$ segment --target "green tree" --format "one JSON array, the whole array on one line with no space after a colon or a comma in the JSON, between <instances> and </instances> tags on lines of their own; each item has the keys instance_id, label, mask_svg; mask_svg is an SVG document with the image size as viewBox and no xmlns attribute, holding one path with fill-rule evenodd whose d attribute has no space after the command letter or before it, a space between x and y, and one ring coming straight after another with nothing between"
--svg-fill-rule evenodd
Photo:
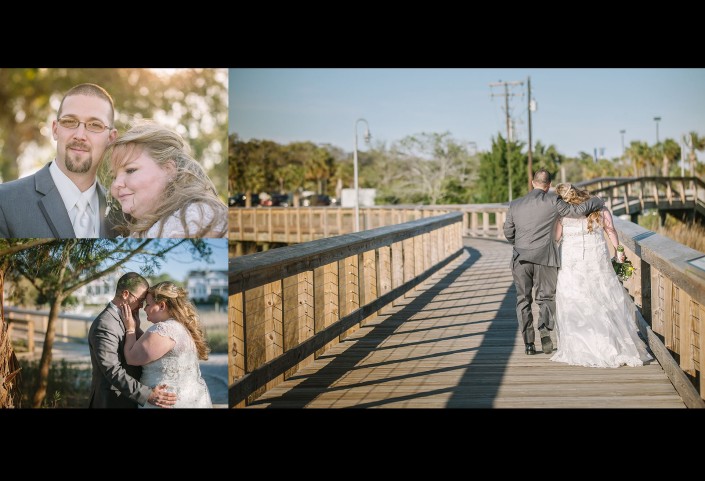
<instances>
[{"instance_id":1,"label":"green tree","mask_svg":"<svg viewBox=\"0 0 705 481\"><path fill-rule=\"evenodd\" d=\"M671 166L674 161L680 160L681 156L681 149L679 144L674 139L667 138L663 143L658 146L658 151L662 157L662 164L661 175L667 178L670 174Z\"/></svg>"},{"instance_id":2,"label":"green tree","mask_svg":"<svg viewBox=\"0 0 705 481\"><path fill-rule=\"evenodd\" d=\"M195 256L208 259L212 253L210 247L203 240L187 239L62 239L21 251L9 256L12 276L21 276L29 280L41 295L49 304L49 314L46 334L39 367L39 381L33 396L32 407L41 407L45 398L55 336L55 327L63 302L77 289L115 270L132 259L140 263L142 275L149 276L165 260L168 253L181 246L187 249Z\"/></svg>"},{"instance_id":3,"label":"green tree","mask_svg":"<svg viewBox=\"0 0 705 481\"><path fill-rule=\"evenodd\" d=\"M474 171L473 158L469 153L467 147L452 138L450 132L438 133L424 133L408 136L400 141L395 147L394 152L406 166L405 190L418 200L432 205L442 203L447 203L444 187L454 180L463 186L470 181Z\"/></svg>"},{"instance_id":4,"label":"green tree","mask_svg":"<svg viewBox=\"0 0 705 481\"><path fill-rule=\"evenodd\" d=\"M509 167L511 167L512 181L512 200L528 193L528 184L525 180L527 175L527 158L521 151L524 143L518 142L507 142L499 133L497 137L492 139L492 150L482 153L480 157L479 176L476 189L475 202L482 203L489 203L506 202L509 198Z\"/></svg>"},{"instance_id":5,"label":"green tree","mask_svg":"<svg viewBox=\"0 0 705 481\"><path fill-rule=\"evenodd\" d=\"M10 264L12 256L24 250L55 242L51 239L0 239L0 408L15 408L21 397L22 385L22 377L20 373L21 368L13 349L5 320L4 311L5 300L4 295L4 288L5 274Z\"/></svg>"}]
</instances>

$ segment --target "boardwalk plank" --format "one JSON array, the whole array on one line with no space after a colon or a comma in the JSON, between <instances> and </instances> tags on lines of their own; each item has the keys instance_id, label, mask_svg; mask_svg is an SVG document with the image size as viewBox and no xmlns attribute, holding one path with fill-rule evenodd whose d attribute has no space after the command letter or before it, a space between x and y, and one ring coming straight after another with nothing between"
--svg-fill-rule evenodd
<instances>
[{"instance_id":1,"label":"boardwalk plank","mask_svg":"<svg viewBox=\"0 0 705 481\"><path fill-rule=\"evenodd\" d=\"M303 408L684 408L683 403L659 364L655 361L643 367L588 368L552 362L549 355L525 356L514 308L516 300L508 261L511 249L506 243L477 239L466 239L467 252L431 278L419 289L386 310L385 315L374 318L286 381L262 395L249 407Z\"/></svg>"}]
</instances>

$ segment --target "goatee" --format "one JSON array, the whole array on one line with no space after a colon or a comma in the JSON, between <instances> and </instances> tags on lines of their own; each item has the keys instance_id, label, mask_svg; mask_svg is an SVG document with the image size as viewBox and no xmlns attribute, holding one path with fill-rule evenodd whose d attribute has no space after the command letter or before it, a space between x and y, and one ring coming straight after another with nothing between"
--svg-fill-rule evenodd
<instances>
[{"instance_id":1,"label":"goatee","mask_svg":"<svg viewBox=\"0 0 705 481\"><path fill-rule=\"evenodd\" d=\"M86 159L81 159L69 152L69 147L67 147L66 151L65 160L65 164L68 171L75 173L85 173L89 171L91 167L92 163L92 158L89 151L87 152L88 156Z\"/></svg>"}]
</instances>

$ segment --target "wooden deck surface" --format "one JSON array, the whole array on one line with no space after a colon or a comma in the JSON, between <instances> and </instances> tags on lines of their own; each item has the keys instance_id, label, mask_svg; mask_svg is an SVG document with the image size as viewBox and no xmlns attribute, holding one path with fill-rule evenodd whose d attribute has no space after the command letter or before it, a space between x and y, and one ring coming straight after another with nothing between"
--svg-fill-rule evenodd
<instances>
[{"instance_id":1,"label":"wooden deck surface","mask_svg":"<svg viewBox=\"0 0 705 481\"><path fill-rule=\"evenodd\" d=\"M538 332L536 336L539 353L533 356L524 354L515 311L516 295L509 267L511 248L506 242L465 238L466 253L427 281L422 288L398 306L389 308L389 313L366 325L285 382L264 394L249 407L301 408L677 408L685 406L656 360L647 366L610 369L576 367L550 361L550 355L541 353Z\"/></svg>"}]
</instances>

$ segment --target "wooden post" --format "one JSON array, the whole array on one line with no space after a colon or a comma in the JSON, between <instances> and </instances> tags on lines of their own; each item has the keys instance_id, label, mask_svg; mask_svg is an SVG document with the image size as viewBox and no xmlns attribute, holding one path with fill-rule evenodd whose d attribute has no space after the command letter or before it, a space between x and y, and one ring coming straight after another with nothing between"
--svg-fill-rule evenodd
<instances>
[{"instance_id":1,"label":"wooden post","mask_svg":"<svg viewBox=\"0 0 705 481\"><path fill-rule=\"evenodd\" d=\"M413 237L414 263L414 276L420 276L424 271L424 260L423 237L420 235ZM413 291L420 291L423 289L421 285L417 284Z\"/></svg>"},{"instance_id":2,"label":"wooden post","mask_svg":"<svg viewBox=\"0 0 705 481\"><path fill-rule=\"evenodd\" d=\"M489 214L488 212L484 212L482 213L483 223L483 228L482 237L488 237L489 235Z\"/></svg>"},{"instance_id":3,"label":"wooden post","mask_svg":"<svg viewBox=\"0 0 705 481\"><path fill-rule=\"evenodd\" d=\"M362 260L361 269L361 295L360 306L366 305L377 299L378 283L376 255L376 250L370 250L361 254ZM362 326L370 319L376 318L376 314L372 314L361 323Z\"/></svg>"},{"instance_id":4,"label":"wooden post","mask_svg":"<svg viewBox=\"0 0 705 481\"><path fill-rule=\"evenodd\" d=\"M314 284L315 288L314 303L314 332L317 333L339 320L338 312L339 306L339 281L338 265L336 262L314 269ZM315 352L316 359L328 349L338 343L337 339L328 343L322 348Z\"/></svg>"},{"instance_id":5,"label":"wooden post","mask_svg":"<svg viewBox=\"0 0 705 481\"><path fill-rule=\"evenodd\" d=\"M282 304L282 285L281 281L275 281L264 285L264 332L265 354L265 362L269 362L284 353L283 344L283 327ZM266 390L269 390L285 380L283 374L270 381L265 386Z\"/></svg>"},{"instance_id":6,"label":"wooden post","mask_svg":"<svg viewBox=\"0 0 705 481\"><path fill-rule=\"evenodd\" d=\"M703 315L702 309L700 309L698 323L699 321L699 356L700 378L700 394L701 398L705 399L705 380L703 379L705 368L705 315Z\"/></svg>"},{"instance_id":7,"label":"wooden post","mask_svg":"<svg viewBox=\"0 0 705 481\"><path fill-rule=\"evenodd\" d=\"M680 331L680 365L683 371L694 377L696 374L694 361L693 338L693 321L698 315L699 306L685 292L681 292L681 310L684 314L681 316Z\"/></svg>"},{"instance_id":8,"label":"wooden post","mask_svg":"<svg viewBox=\"0 0 705 481\"><path fill-rule=\"evenodd\" d=\"M412 238L402 240L403 250L403 282L406 283L414 278L415 255L414 246L414 239ZM411 290L405 292L404 297L411 297Z\"/></svg>"},{"instance_id":9,"label":"wooden post","mask_svg":"<svg viewBox=\"0 0 705 481\"><path fill-rule=\"evenodd\" d=\"M376 264L377 277L378 281L377 286L378 287L377 296L382 296L392 290L392 255L390 246L383 246L377 249ZM378 315L385 315L389 310L388 305L383 307L378 311Z\"/></svg>"},{"instance_id":10,"label":"wooden post","mask_svg":"<svg viewBox=\"0 0 705 481\"><path fill-rule=\"evenodd\" d=\"M436 229L430 233L430 266L435 266L439 261L439 247L440 229Z\"/></svg>"},{"instance_id":11,"label":"wooden post","mask_svg":"<svg viewBox=\"0 0 705 481\"><path fill-rule=\"evenodd\" d=\"M244 297L242 293L236 293L229 297L229 337L230 341L228 346L229 384L232 384L246 373L247 366L246 366L245 319L245 312ZM237 405L232 407L245 407L244 401Z\"/></svg>"},{"instance_id":12,"label":"wooden post","mask_svg":"<svg viewBox=\"0 0 705 481\"><path fill-rule=\"evenodd\" d=\"M349 314L359 308L360 291L359 290L359 268L358 255L354 255L339 261L339 298L340 308L339 310L341 318ZM358 323L339 336L339 340L341 341L354 332L360 327Z\"/></svg>"},{"instance_id":13,"label":"wooden post","mask_svg":"<svg viewBox=\"0 0 705 481\"><path fill-rule=\"evenodd\" d=\"M669 350L674 350L674 336L673 307L673 285L671 279L664 275L662 280L664 287L664 310L663 314L664 324L663 328L664 328L664 344Z\"/></svg>"},{"instance_id":14,"label":"wooden post","mask_svg":"<svg viewBox=\"0 0 705 481\"><path fill-rule=\"evenodd\" d=\"M391 247L391 277L392 289L396 288L402 285L404 281L404 266L405 266L403 254L403 242L394 242ZM392 302L393 307L399 305L399 297Z\"/></svg>"},{"instance_id":15,"label":"wooden post","mask_svg":"<svg viewBox=\"0 0 705 481\"><path fill-rule=\"evenodd\" d=\"M244 234L243 225L242 212L236 209L235 207L236 215L238 220L239 236L239 240L244 240Z\"/></svg>"},{"instance_id":16,"label":"wooden post","mask_svg":"<svg viewBox=\"0 0 705 481\"><path fill-rule=\"evenodd\" d=\"M272 220L273 215L272 208L269 208L267 212L267 217L268 241L272 241L274 237L273 226L273 218Z\"/></svg>"},{"instance_id":17,"label":"wooden post","mask_svg":"<svg viewBox=\"0 0 705 481\"><path fill-rule=\"evenodd\" d=\"M296 229L297 243L301 243L302 241L301 224L301 218L300 207L297 206L295 209L295 216L296 220L295 227Z\"/></svg>"},{"instance_id":18,"label":"wooden post","mask_svg":"<svg viewBox=\"0 0 705 481\"><path fill-rule=\"evenodd\" d=\"M245 317L246 350L247 354L246 365L249 372L259 367L266 362L265 327L265 309L264 286L259 286L246 291L245 296L245 307L246 319ZM251 402L265 392L266 388L263 386L256 390L248 397L247 404Z\"/></svg>"}]
</instances>

